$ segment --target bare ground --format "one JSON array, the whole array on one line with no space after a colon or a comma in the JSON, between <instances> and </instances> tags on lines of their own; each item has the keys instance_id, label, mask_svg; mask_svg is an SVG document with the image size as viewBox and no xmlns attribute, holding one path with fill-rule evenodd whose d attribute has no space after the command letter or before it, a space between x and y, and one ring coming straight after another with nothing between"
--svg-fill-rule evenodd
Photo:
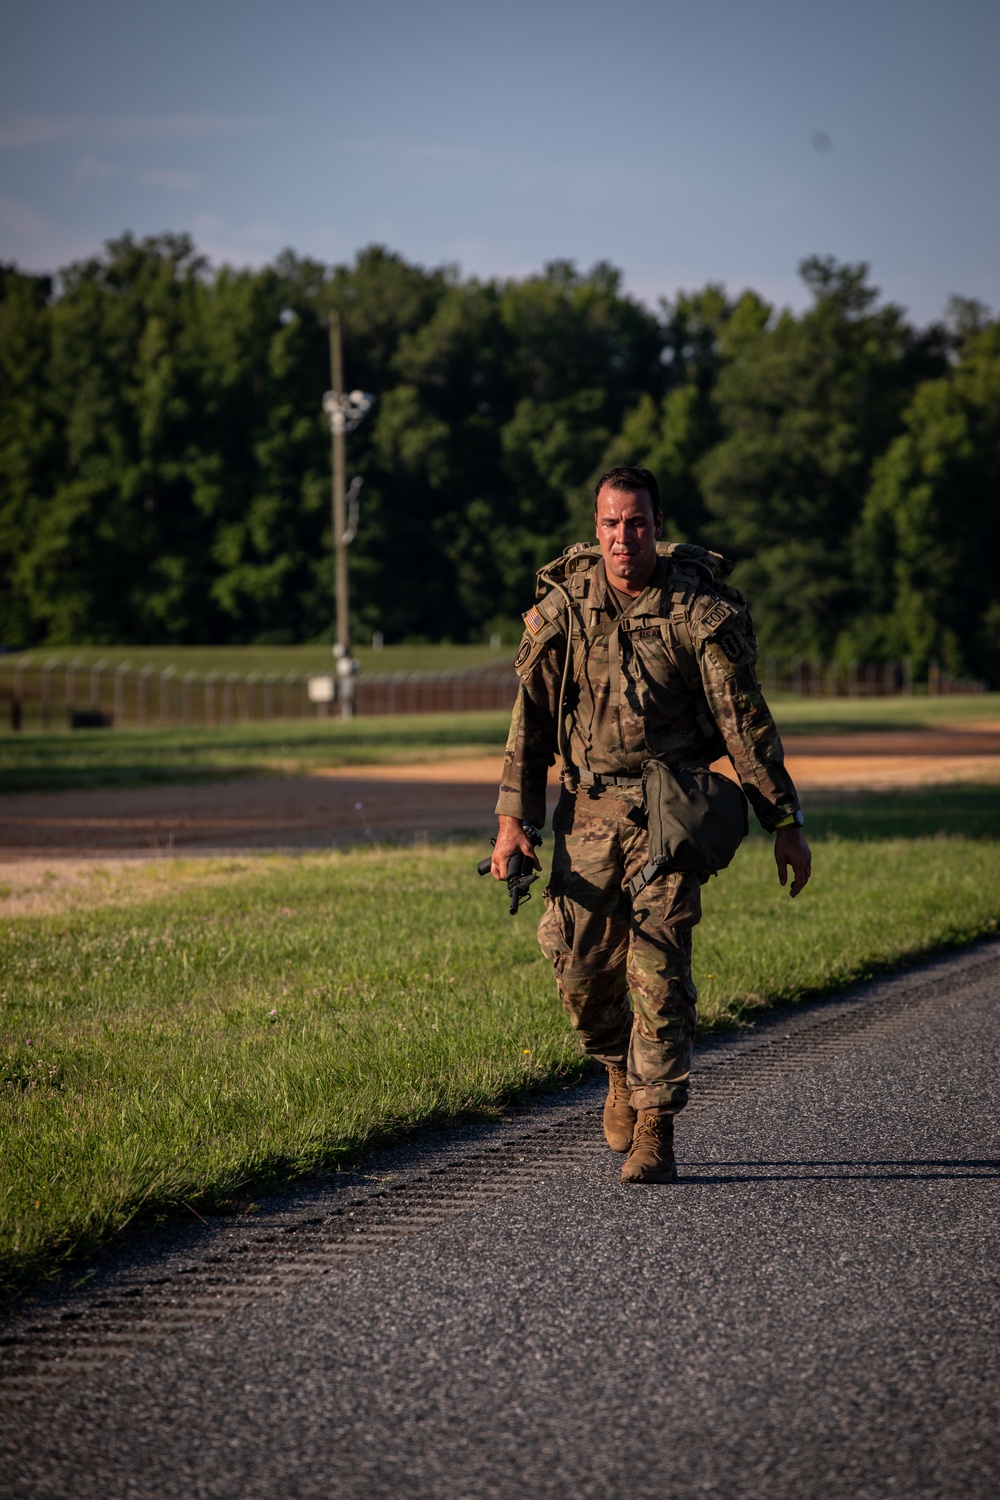
<instances>
[{"instance_id":1,"label":"bare ground","mask_svg":"<svg viewBox=\"0 0 1000 1500\"><path fill-rule=\"evenodd\" d=\"M215 880L255 853L320 851L395 838L406 841L465 834L486 836L492 824L500 757L483 757L414 764L331 769L306 776L265 776L204 783L12 794L0 797L0 886L5 914L49 911L115 890L117 899L128 894L127 872L150 867L138 885L147 898L157 865L170 858L172 879ZM1000 724L946 729L788 738L787 763L800 791L855 788L879 790L968 781L1000 781ZM188 873L176 867L176 856L200 856ZM550 801L557 795L555 771L549 785ZM218 857L206 866L204 856Z\"/></svg>"}]
</instances>

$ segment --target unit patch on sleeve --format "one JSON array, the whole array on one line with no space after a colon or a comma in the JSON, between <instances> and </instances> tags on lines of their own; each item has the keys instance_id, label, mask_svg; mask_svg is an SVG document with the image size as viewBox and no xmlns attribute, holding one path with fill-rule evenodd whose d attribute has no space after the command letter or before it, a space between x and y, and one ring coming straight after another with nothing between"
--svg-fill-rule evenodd
<instances>
[{"instance_id":1,"label":"unit patch on sleeve","mask_svg":"<svg viewBox=\"0 0 1000 1500\"><path fill-rule=\"evenodd\" d=\"M719 631L715 638L716 643L731 663L740 665L753 658L753 654L745 637L732 625Z\"/></svg>"},{"instance_id":2,"label":"unit patch on sleeve","mask_svg":"<svg viewBox=\"0 0 1000 1500\"><path fill-rule=\"evenodd\" d=\"M701 618L698 622L698 632L704 637L709 637L719 630L725 623L738 613L736 608L723 599L717 599L711 607Z\"/></svg>"},{"instance_id":3,"label":"unit patch on sleeve","mask_svg":"<svg viewBox=\"0 0 1000 1500\"><path fill-rule=\"evenodd\" d=\"M537 635L544 627L546 622L536 607L532 606L523 616L526 627L532 634Z\"/></svg>"},{"instance_id":4,"label":"unit patch on sleeve","mask_svg":"<svg viewBox=\"0 0 1000 1500\"><path fill-rule=\"evenodd\" d=\"M520 669L530 654L531 650L531 644L529 640L525 639L517 653L514 662L515 669Z\"/></svg>"}]
</instances>

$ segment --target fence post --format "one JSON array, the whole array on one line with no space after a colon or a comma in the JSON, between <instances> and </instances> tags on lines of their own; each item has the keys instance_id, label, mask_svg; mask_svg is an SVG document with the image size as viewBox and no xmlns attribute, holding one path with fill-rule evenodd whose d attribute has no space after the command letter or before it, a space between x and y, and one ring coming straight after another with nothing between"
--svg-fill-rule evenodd
<instances>
[{"instance_id":1,"label":"fence post","mask_svg":"<svg viewBox=\"0 0 1000 1500\"><path fill-rule=\"evenodd\" d=\"M147 664L139 673L138 696L138 715L140 726L144 728L148 727L149 717L149 679L156 669L151 665Z\"/></svg>"},{"instance_id":2,"label":"fence post","mask_svg":"<svg viewBox=\"0 0 1000 1500\"><path fill-rule=\"evenodd\" d=\"M124 678L130 667L130 662L126 660L115 668L114 680L113 728L124 728L125 712Z\"/></svg>"},{"instance_id":3,"label":"fence post","mask_svg":"<svg viewBox=\"0 0 1000 1500\"><path fill-rule=\"evenodd\" d=\"M912 657L907 656L903 658L902 665L903 678L902 685L902 691L904 695L912 696L914 691L913 674L913 664Z\"/></svg>"},{"instance_id":4,"label":"fence post","mask_svg":"<svg viewBox=\"0 0 1000 1500\"><path fill-rule=\"evenodd\" d=\"M248 724L254 721L254 700L255 686L259 678L259 673L252 671L244 679L244 703L245 707L244 722Z\"/></svg>"},{"instance_id":5,"label":"fence post","mask_svg":"<svg viewBox=\"0 0 1000 1500\"><path fill-rule=\"evenodd\" d=\"M215 721L215 683L218 675L216 671L210 670L204 678L203 699L203 710L204 724L205 728L214 727Z\"/></svg>"},{"instance_id":6,"label":"fence post","mask_svg":"<svg viewBox=\"0 0 1000 1500\"><path fill-rule=\"evenodd\" d=\"M64 682L64 700L67 711L76 708L76 668L82 664L82 658L76 655L67 665Z\"/></svg>"},{"instance_id":7,"label":"fence post","mask_svg":"<svg viewBox=\"0 0 1000 1500\"><path fill-rule=\"evenodd\" d=\"M172 665L160 672L159 694L159 727L165 727L168 721L169 711L169 680L174 674L176 669Z\"/></svg>"},{"instance_id":8,"label":"fence post","mask_svg":"<svg viewBox=\"0 0 1000 1500\"><path fill-rule=\"evenodd\" d=\"M191 722L191 703L192 697L191 688L198 675L194 669L190 669L185 675L182 681L182 724L187 728Z\"/></svg>"},{"instance_id":9,"label":"fence post","mask_svg":"<svg viewBox=\"0 0 1000 1500\"><path fill-rule=\"evenodd\" d=\"M15 666L13 692L10 708L10 724L12 731L18 732L22 729L23 721L23 699L24 695L23 676L25 667L30 661L30 657L26 655L18 660Z\"/></svg>"},{"instance_id":10,"label":"fence post","mask_svg":"<svg viewBox=\"0 0 1000 1500\"><path fill-rule=\"evenodd\" d=\"M108 664L106 658L101 658L91 667L90 678L90 709L95 712L101 712L101 678L104 667Z\"/></svg>"},{"instance_id":11,"label":"fence post","mask_svg":"<svg viewBox=\"0 0 1000 1500\"><path fill-rule=\"evenodd\" d=\"M42 724L43 730L50 730L52 717L52 689L51 674L58 662L58 657L52 657L43 665L41 677Z\"/></svg>"}]
</instances>

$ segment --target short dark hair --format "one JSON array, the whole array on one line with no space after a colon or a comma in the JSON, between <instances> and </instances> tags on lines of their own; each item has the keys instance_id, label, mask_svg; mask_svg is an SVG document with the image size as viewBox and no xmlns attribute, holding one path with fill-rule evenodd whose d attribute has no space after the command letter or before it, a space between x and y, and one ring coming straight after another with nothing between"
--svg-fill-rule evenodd
<instances>
[{"instance_id":1,"label":"short dark hair","mask_svg":"<svg viewBox=\"0 0 1000 1500\"><path fill-rule=\"evenodd\" d=\"M661 512L661 503L658 485L654 476L648 469L634 466L622 466L613 468L601 476L594 488L595 511L600 490L606 485L635 494L643 490L647 491L652 501L654 516Z\"/></svg>"}]
</instances>

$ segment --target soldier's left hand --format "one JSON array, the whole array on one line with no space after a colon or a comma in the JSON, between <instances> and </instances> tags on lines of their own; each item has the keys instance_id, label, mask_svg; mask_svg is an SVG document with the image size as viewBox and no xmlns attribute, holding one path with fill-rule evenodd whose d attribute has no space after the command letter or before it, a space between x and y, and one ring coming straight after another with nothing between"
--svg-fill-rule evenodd
<instances>
[{"instance_id":1,"label":"soldier's left hand","mask_svg":"<svg viewBox=\"0 0 1000 1500\"><path fill-rule=\"evenodd\" d=\"M793 877L790 894L794 899L809 881L811 873L811 851L801 828L790 825L776 830L774 852L780 884L784 887L787 882L788 867L791 867Z\"/></svg>"}]
</instances>

